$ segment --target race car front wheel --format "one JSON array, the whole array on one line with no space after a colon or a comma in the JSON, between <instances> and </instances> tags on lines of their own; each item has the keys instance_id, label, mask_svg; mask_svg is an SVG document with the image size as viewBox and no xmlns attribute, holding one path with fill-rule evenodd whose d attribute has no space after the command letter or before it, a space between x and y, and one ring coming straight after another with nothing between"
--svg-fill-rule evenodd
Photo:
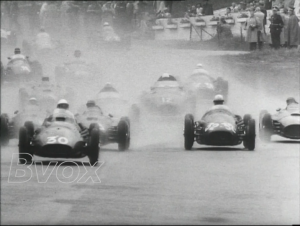
<instances>
[{"instance_id":1,"label":"race car front wheel","mask_svg":"<svg viewBox=\"0 0 300 226\"><path fill-rule=\"evenodd\" d=\"M128 122L125 120L123 120L121 119L118 125L118 149L121 151L128 150L128 149L130 145L130 134Z\"/></svg>"},{"instance_id":2,"label":"race car front wheel","mask_svg":"<svg viewBox=\"0 0 300 226\"><path fill-rule=\"evenodd\" d=\"M194 120L193 115L189 114L188 113L185 117L184 126L184 142L185 150L191 150L194 142Z\"/></svg>"},{"instance_id":3,"label":"race car front wheel","mask_svg":"<svg viewBox=\"0 0 300 226\"><path fill-rule=\"evenodd\" d=\"M246 130L248 129L249 122L251 119L252 118L250 114L246 114L245 116L244 114L243 120ZM243 141L243 144L245 148L248 148L248 139L245 138Z\"/></svg>"},{"instance_id":4,"label":"race car front wheel","mask_svg":"<svg viewBox=\"0 0 300 226\"><path fill-rule=\"evenodd\" d=\"M98 129L97 128L93 128L90 134L90 140L88 156L91 166L97 165L98 160L99 156L99 147L100 133Z\"/></svg>"},{"instance_id":5,"label":"race car front wheel","mask_svg":"<svg viewBox=\"0 0 300 226\"><path fill-rule=\"evenodd\" d=\"M256 138L255 129L255 120L251 118L248 122L246 126L246 138L245 136L246 143L247 144L246 147L248 150L252 150L251 151L255 149L255 136Z\"/></svg>"},{"instance_id":6,"label":"race car front wheel","mask_svg":"<svg viewBox=\"0 0 300 226\"><path fill-rule=\"evenodd\" d=\"M32 162L32 154L30 150L30 145L29 143L30 141L27 129L25 127L21 127L19 131L19 162L22 164L27 164Z\"/></svg>"},{"instance_id":7,"label":"race car front wheel","mask_svg":"<svg viewBox=\"0 0 300 226\"><path fill-rule=\"evenodd\" d=\"M271 141L271 137L273 133L273 121L270 114L269 113L265 113L267 114L264 114L261 121L259 135L261 140L265 142L269 142Z\"/></svg>"},{"instance_id":8,"label":"race car front wheel","mask_svg":"<svg viewBox=\"0 0 300 226\"><path fill-rule=\"evenodd\" d=\"M24 126L27 130L29 138L32 138L34 134L34 127L33 122L29 121L26 121L24 124Z\"/></svg>"},{"instance_id":9,"label":"race car front wheel","mask_svg":"<svg viewBox=\"0 0 300 226\"><path fill-rule=\"evenodd\" d=\"M7 146L9 142L9 128L7 120L5 116L3 115L0 116L1 118L1 145L3 146Z\"/></svg>"}]
</instances>

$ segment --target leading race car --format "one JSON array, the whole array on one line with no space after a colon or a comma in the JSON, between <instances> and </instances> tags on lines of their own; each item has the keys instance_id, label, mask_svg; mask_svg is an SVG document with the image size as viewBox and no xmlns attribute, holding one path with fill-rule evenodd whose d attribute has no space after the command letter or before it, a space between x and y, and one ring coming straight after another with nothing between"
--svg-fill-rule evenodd
<instances>
[{"instance_id":1,"label":"leading race car","mask_svg":"<svg viewBox=\"0 0 300 226\"><path fill-rule=\"evenodd\" d=\"M292 139L300 139L300 115L299 104L294 106L289 106L285 109L278 109L277 113L272 115L265 110L261 111L259 117L259 138L266 142L270 142L272 135L278 135L285 138Z\"/></svg>"},{"instance_id":2,"label":"leading race car","mask_svg":"<svg viewBox=\"0 0 300 226\"><path fill-rule=\"evenodd\" d=\"M128 117L117 118L112 116L111 114L108 116L104 115L99 107L94 106L92 107L88 107L86 111L81 114L77 114L77 121L81 123L83 126L91 128L98 128L100 131L100 145L105 145L111 143L118 143L118 149L121 151L127 150L130 145L130 122Z\"/></svg>"},{"instance_id":3,"label":"leading race car","mask_svg":"<svg viewBox=\"0 0 300 226\"><path fill-rule=\"evenodd\" d=\"M139 119L141 110L144 110L148 115L161 116L180 116L186 112L194 112L194 102L192 98L190 98L174 76L164 73L152 87L150 92L145 92L140 98L139 103L132 106L133 115L135 119Z\"/></svg>"},{"instance_id":4,"label":"leading race car","mask_svg":"<svg viewBox=\"0 0 300 226\"><path fill-rule=\"evenodd\" d=\"M209 74L206 70L202 69L202 65L198 65L197 69L194 70L192 74L188 77L185 83L185 87L191 95L195 95L197 99L202 100L212 100L215 95L220 94L227 100L228 98L228 81L224 80L223 78L219 77L216 79L209 75Z\"/></svg>"},{"instance_id":5,"label":"leading race car","mask_svg":"<svg viewBox=\"0 0 300 226\"><path fill-rule=\"evenodd\" d=\"M34 155L42 157L55 158L81 158L88 156L90 164L94 166L98 162L99 150L99 131L97 127L90 129L87 137L83 138L79 130L78 124L75 122L74 118L69 117L69 115L64 113L64 111L57 111L53 116L50 124L45 124L39 129L35 130L35 133L32 133L33 124L29 122L19 130L19 161L25 164L31 162Z\"/></svg>"},{"instance_id":6,"label":"leading race car","mask_svg":"<svg viewBox=\"0 0 300 226\"><path fill-rule=\"evenodd\" d=\"M255 146L255 121L249 114L245 115L243 119L239 116L232 113L229 109L224 106L216 106L204 114L200 121L195 121L193 114L186 114L184 122L184 145L186 150L191 150L195 141L200 144L206 145L221 146L232 146L241 144L243 142L244 147L250 150L254 150Z\"/></svg>"}]
</instances>

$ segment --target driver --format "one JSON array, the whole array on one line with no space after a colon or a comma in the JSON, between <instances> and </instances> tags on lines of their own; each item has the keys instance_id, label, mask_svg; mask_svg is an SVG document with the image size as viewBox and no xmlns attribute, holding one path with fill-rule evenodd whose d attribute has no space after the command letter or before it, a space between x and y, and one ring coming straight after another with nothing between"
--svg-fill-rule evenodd
<instances>
[{"instance_id":1,"label":"driver","mask_svg":"<svg viewBox=\"0 0 300 226\"><path fill-rule=\"evenodd\" d=\"M44 28L41 28L39 33L37 34L36 39L36 45L38 49L51 49L53 48L51 39L50 35L46 32Z\"/></svg>"},{"instance_id":2,"label":"driver","mask_svg":"<svg viewBox=\"0 0 300 226\"><path fill-rule=\"evenodd\" d=\"M97 105L96 104L94 100L89 100L86 104L88 110L93 109L99 110L99 111L102 116L103 113L100 107Z\"/></svg>"},{"instance_id":3,"label":"driver","mask_svg":"<svg viewBox=\"0 0 300 226\"><path fill-rule=\"evenodd\" d=\"M28 111L32 110L41 111L41 109L36 98L34 97L33 97L29 99L28 102L28 103L24 110L26 111L30 110Z\"/></svg>"},{"instance_id":4,"label":"driver","mask_svg":"<svg viewBox=\"0 0 300 226\"><path fill-rule=\"evenodd\" d=\"M21 52L20 48L15 48L14 53L15 54L10 57L7 58L11 60L18 59L22 59L27 60L25 59L29 57L25 57L25 56L21 54Z\"/></svg>"},{"instance_id":5,"label":"driver","mask_svg":"<svg viewBox=\"0 0 300 226\"><path fill-rule=\"evenodd\" d=\"M168 73L163 73L162 77L161 75L160 78L159 77L158 81L177 81L176 78Z\"/></svg>"},{"instance_id":6,"label":"driver","mask_svg":"<svg viewBox=\"0 0 300 226\"><path fill-rule=\"evenodd\" d=\"M196 75L204 75L211 79L212 80L214 79L210 76L208 71L204 69L202 64L198 63L200 64L197 64L196 68L193 70L191 76Z\"/></svg>"},{"instance_id":7,"label":"driver","mask_svg":"<svg viewBox=\"0 0 300 226\"><path fill-rule=\"evenodd\" d=\"M299 104L295 99L294 97L289 97L289 99L288 97L286 101L287 105L286 110L290 110L299 109Z\"/></svg>"},{"instance_id":8,"label":"driver","mask_svg":"<svg viewBox=\"0 0 300 226\"><path fill-rule=\"evenodd\" d=\"M57 108L52 112L54 113L47 118L46 118L43 124L43 126L47 126L46 127L50 125L53 119L53 115L59 113L61 113L63 110L64 115L65 113L69 118L73 119L78 130L81 134L83 138L86 138L88 136L88 132L87 128L84 127L81 123L77 123L76 118L75 120L74 114L69 111L69 106L68 102L64 99L62 99L58 101Z\"/></svg>"}]
</instances>

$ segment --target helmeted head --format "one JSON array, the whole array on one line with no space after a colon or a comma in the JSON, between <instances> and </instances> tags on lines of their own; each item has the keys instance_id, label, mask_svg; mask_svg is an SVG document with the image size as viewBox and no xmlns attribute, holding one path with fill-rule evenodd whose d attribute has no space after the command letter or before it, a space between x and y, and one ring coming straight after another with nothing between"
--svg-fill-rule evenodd
<instances>
[{"instance_id":1,"label":"helmeted head","mask_svg":"<svg viewBox=\"0 0 300 226\"><path fill-rule=\"evenodd\" d=\"M295 8L291 6L291 7L288 8L288 11L289 15L293 15L294 13Z\"/></svg>"},{"instance_id":2,"label":"helmeted head","mask_svg":"<svg viewBox=\"0 0 300 226\"><path fill-rule=\"evenodd\" d=\"M290 97L289 98L288 97L286 101L287 105L294 103L298 104L298 102L294 99L296 98Z\"/></svg>"},{"instance_id":3,"label":"helmeted head","mask_svg":"<svg viewBox=\"0 0 300 226\"><path fill-rule=\"evenodd\" d=\"M60 99L62 100L59 100L57 104L57 108L61 109L65 109L65 110L69 109L69 103L64 99Z\"/></svg>"},{"instance_id":4,"label":"helmeted head","mask_svg":"<svg viewBox=\"0 0 300 226\"><path fill-rule=\"evenodd\" d=\"M102 25L105 27L105 26L109 26L109 24L110 23L106 22Z\"/></svg>"},{"instance_id":5,"label":"helmeted head","mask_svg":"<svg viewBox=\"0 0 300 226\"><path fill-rule=\"evenodd\" d=\"M277 13L279 10L280 9L276 6L275 5L272 9L273 14L277 14Z\"/></svg>"},{"instance_id":6,"label":"helmeted head","mask_svg":"<svg viewBox=\"0 0 300 226\"><path fill-rule=\"evenodd\" d=\"M203 65L200 63L199 62L196 66L196 70L197 69L203 68Z\"/></svg>"},{"instance_id":7,"label":"helmeted head","mask_svg":"<svg viewBox=\"0 0 300 226\"><path fill-rule=\"evenodd\" d=\"M14 53L15 54L21 54L21 52L20 48L15 48Z\"/></svg>"},{"instance_id":8,"label":"helmeted head","mask_svg":"<svg viewBox=\"0 0 300 226\"><path fill-rule=\"evenodd\" d=\"M222 105L224 103L224 99L222 95L219 94L215 96L213 101L215 105Z\"/></svg>"},{"instance_id":9,"label":"helmeted head","mask_svg":"<svg viewBox=\"0 0 300 226\"><path fill-rule=\"evenodd\" d=\"M40 32L45 32L45 28L41 27L40 30Z\"/></svg>"},{"instance_id":10,"label":"helmeted head","mask_svg":"<svg viewBox=\"0 0 300 226\"><path fill-rule=\"evenodd\" d=\"M170 74L168 73L163 73L162 76L162 78L169 78L170 76Z\"/></svg>"},{"instance_id":11,"label":"helmeted head","mask_svg":"<svg viewBox=\"0 0 300 226\"><path fill-rule=\"evenodd\" d=\"M37 99L34 97L33 97L29 99L29 104L32 105L38 105Z\"/></svg>"},{"instance_id":12,"label":"helmeted head","mask_svg":"<svg viewBox=\"0 0 300 226\"><path fill-rule=\"evenodd\" d=\"M93 107L97 106L96 105L95 101L94 100L90 100L88 101L87 101L86 105L88 108Z\"/></svg>"},{"instance_id":13,"label":"helmeted head","mask_svg":"<svg viewBox=\"0 0 300 226\"><path fill-rule=\"evenodd\" d=\"M79 50L75 50L74 55L76 58L82 57L81 56L81 51Z\"/></svg>"}]
</instances>

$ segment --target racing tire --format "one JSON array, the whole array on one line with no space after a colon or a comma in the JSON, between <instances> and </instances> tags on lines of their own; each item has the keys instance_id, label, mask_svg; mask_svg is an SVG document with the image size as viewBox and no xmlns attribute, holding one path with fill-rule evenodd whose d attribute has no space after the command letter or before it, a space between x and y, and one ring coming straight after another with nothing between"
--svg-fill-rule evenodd
<instances>
[{"instance_id":1,"label":"racing tire","mask_svg":"<svg viewBox=\"0 0 300 226\"><path fill-rule=\"evenodd\" d=\"M29 138L27 129L25 127L21 127L19 131L19 162L22 164L28 164L32 162L32 157L33 157L31 152L30 151L30 143L29 145L30 140Z\"/></svg>"},{"instance_id":2,"label":"racing tire","mask_svg":"<svg viewBox=\"0 0 300 226\"><path fill-rule=\"evenodd\" d=\"M246 127L246 135L245 139L247 140L247 146L246 148L251 151L255 149L255 136L256 138L255 129L255 120L251 118L248 122L248 123Z\"/></svg>"},{"instance_id":3,"label":"racing tire","mask_svg":"<svg viewBox=\"0 0 300 226\"><path fill-rule=\"evenodd\" d=\"M249 114L245 114L243 118L243 121L246 129L246 131L250 120L251 119L252 119L251 115ZM247 148L248 148L248 139L244 139L243 142L244 147Z\"/></svg>"},{"instance_id":4,"label":"racing tire","mask_svg":"<svg viewBox=\"0 0 300 226\"><path fill-rule=\"evenodd\" d=\"M1 146L7 146L9 142L9 125L7 119L4 115L2 115L0 116L1 118L1 138L0 136L1 142Z\"/></svg>"},{"instance_id":5,"label":"racing tire","mask_svg":"<svg viewBox=\"0 0 300 226\"><path fill-rule=\"evenodd\" d=\"M89 131L91 135L92 131L94 128L99 129L99 125L96 123L91 123L89 127Z\"/></svg>"},{"instance_id":6,"label":"racing tire","mask_svg":"<svg viewBox=\"0 0 300 226\"><path fill-rule=\"evenodd\" d=\"M33 122L29 121L26 121L24 124L24 126L27 130L29 138L32 138L34 134L34 127Z\"/></svg>"},{"instance_id":7,"label":"racing tire","mask_svg":"<svg viewBox=\"0 0 300 226\"><path fill-rule=\"evenodd\" d=\"M191 150L193 146L194 140L194 118L192 114L188 114L185 116L184 125L184 144L185 150Z\"/></svg>"},{"instance_id":8,"label":"racing tire","mask_svg":"<svg viewBox=\"0 0 300 226\"><path fill-rule=\"evenodd\" d=\"M100 133L98 129L97 128L93 128L90 135L90 143L88 149L89 147L88 155L89 161L91 166L96 166L98 162L100 148L99 147Z\"/></svg>"},{"instance_id":9,"label":"racing tire","mask_svg":"<svg viewBox=\"0 0 300 226\"><path fill-rule=\"evenodd\" d=\"M128 122L123 118L119 121L118 126L117 136L118 144L118 150L121 151L128 150L128 149L130 145L130 134Z\"/></svg>"},{"instance_id":10,"label":"racing tire","mask_svg":"<svg viewBox=\"0 0 300 226\"><path fill-rule=\"evenodd\" d=\"M260 139L265 142L269 142L271 141L271 137L273 133L273 121L270 114L269 113L265 113L267 114L264 114L261 120L260 128L259 133Z\"/></svg>"}]
</instances>

